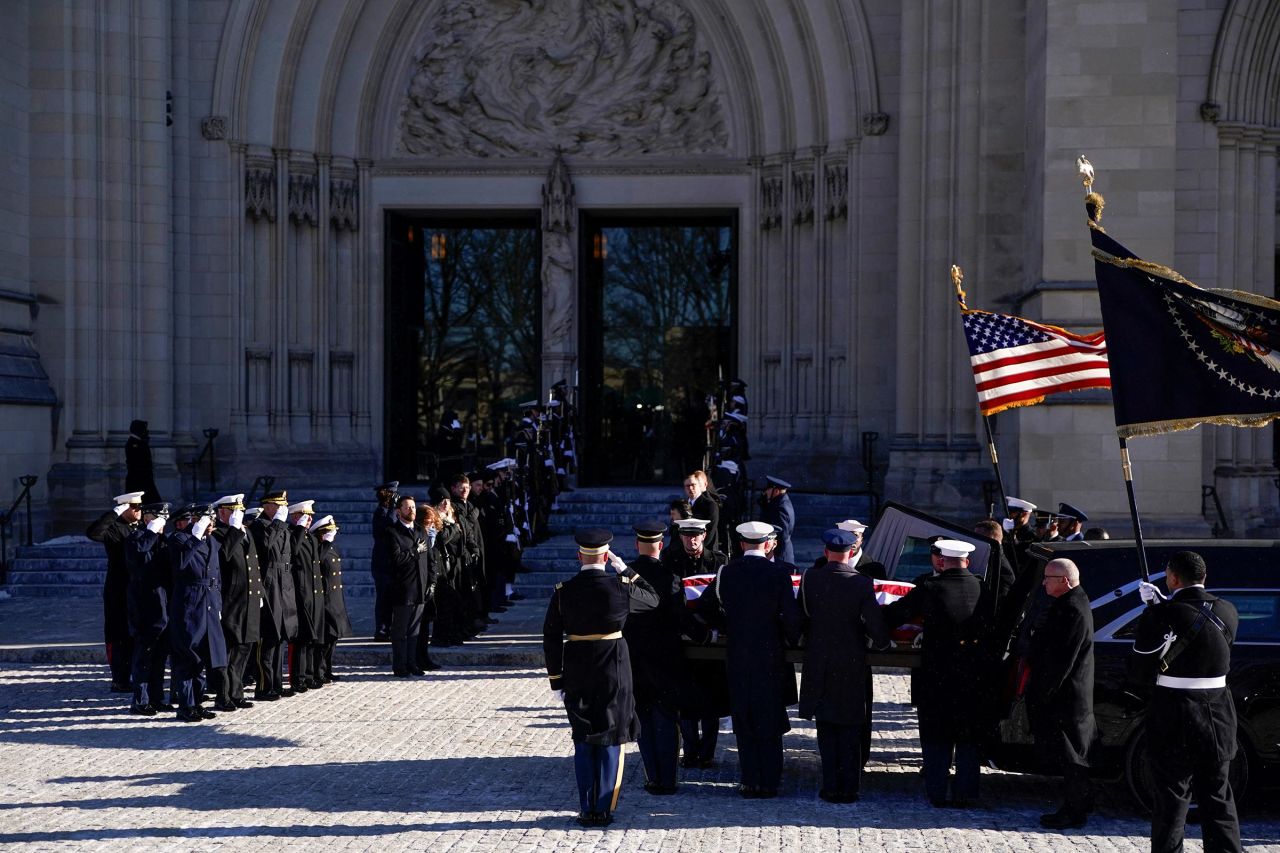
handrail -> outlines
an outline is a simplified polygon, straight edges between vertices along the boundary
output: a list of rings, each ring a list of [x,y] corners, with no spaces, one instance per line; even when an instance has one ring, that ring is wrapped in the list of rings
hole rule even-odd
[[[871,519],[874,520],[879,515],[881,496],[875,487],[875,477],[876,471],[875,467],[874,444],[880,437],[878,432],[870,431],[862,431],[861,439],[862,462],[866,476],[865,485],[865,490],[871,501]]]
[[[261,486],[263,495],[267,494],[271,489],[275,481],[274,476],[263,475],[259,475],[254,481],[250,490],[243,502],[245,507],[250,507],[254,505],[259,486]]]
[[[1213,523],[1211,530],[1212,535],[1216,538],[1232,538],[1234,534],[1228,522],[1215,485],[1202,485],[1202,492],[1201,515],[1205,516],[1205,505],[1206,499],[1212,499],[1219,521]]]
[[[19,505],[25,503],[25,546],[30,547],[33,543],[33,532],[30,499],[31,488],[38,480],[37,475],[24,475],[19,477],[19,482],[24,487],[6,512],[0,515],[0,586],[4,585],[7,579],[8,563],[7,549],[9,529],[12,523],[13,516]]]
[[[191,462],[192,474],[193,494],[198,494],[200,490],[199,485],[199,466],[208,456],[209,463],[209,482],[211,491],[217,491],[217,483],[216,454],[214,450],[214,440],[219,433],[218,429],[210,427],[203,430],[203,434],[206,438],[206,442],[198,456]]]

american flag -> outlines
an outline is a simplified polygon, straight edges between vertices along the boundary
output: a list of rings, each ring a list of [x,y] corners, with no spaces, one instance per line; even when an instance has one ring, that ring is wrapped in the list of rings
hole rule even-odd
[[[1103,331],[1084,336],[1011,315],[964,309],[963,323],[982,414],[986,416],[1011,408],[1039,403],[1049,394],[1091,388],[1111,388],[1106,344]]]

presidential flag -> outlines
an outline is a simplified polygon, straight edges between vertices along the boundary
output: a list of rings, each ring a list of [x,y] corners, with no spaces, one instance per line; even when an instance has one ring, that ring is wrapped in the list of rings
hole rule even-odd
[[[961,291],[963,325],[982,414],[988,416],[1012,408],[1040,403],[1050,394],[1087,389],[1111,388],[1106,339],[1103,332],[1083,335],[1011,315],[971,309],[964,305]]]
[[[1091,230],[1096,277],[1110,358],[1117,435],[1123,438],[1189,429],[1203,423],[1261,427],[1280,416],[1280,302],[1243,291],[1199,288],[1172,269],[1140,259],[1094,224]]]

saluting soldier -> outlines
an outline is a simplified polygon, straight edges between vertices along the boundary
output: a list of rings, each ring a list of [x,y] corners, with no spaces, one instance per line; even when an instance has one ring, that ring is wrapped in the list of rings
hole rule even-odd
[[[1015,497],[1006,497],[1008,516],[1002,526],[1006,533],[1002,544],[1016,575],[1021,576],[1027,564],[1026,551],[1036,540],[1035,530],[1032,524],[1032,516],[1037,507],[1034,503]]]
[[[1241,851],[1239,822],[1229,777],[1230,764],[1237,752],[1237,718],[1228,682],[1231,648],[1238,633],[1238,612],[1232,603],[1206,592],[1207,566],[1198,553],[1187,551],[1170,556],[1165,575],[1170,594],[1167,600],[1155,585],[1143,581],[1139,594],[1149,606],[1140,619],[1134,644],[1133,673],[1145,689],[1154,682],[1147,709],[1147,756],[1154,783],[1151,839],[1153,853],[1181,852],[1189,798],[1195,791],[1205,851]]]
[[[777,543],[773,555],[777,561],[788,564],[794,564],[795,560],[791,538],[795,523],[795,514],[788,492],[792,487],[790,483],[775,476],[767,476],[765,487],[760,498],[761,506],[760,520],[777,528]]]
[[[804,719],[815,719],[824,782],[819,797],[831,803],[850,803],[858,801],[868,708],[866,684],[870,669],[864,661],[868,638],[875,649],[889,648],[889,636],[877,603],[873,580],[855,569],[851,563],[852,551],[861,538],[851,532],[836,528],[823,533],[825,564],[810,569],[803,575],[798,598],[805,617],[805,650],[798,711]]]
[[[940,539],[931,544],[938,553],[938,574],[922,578],[906,596],[886,606],[885,622],[896,626],[923,615],[923,661],[913,691],[918,710],[920,737],[927,797],[934,807],[970,807],[979,797],[980,763],[979,746],[983,701],[982,685],[986,674],[984,647],[988,628],[981,581],[968,571],[969,557],[975,546],[959,540]],[[956,773],[948,802],[948,789],[953,753]]]
[[[173,653],[174,682],[178,708],[178,721],[193,722],[214,718],[216,714],[200,707],[200,692],[195,685],[199,673],[204,669],[215,682],[226,677],[222,671],[227,663],[227,653],[221,621],[221,611],[219,547],[216,539],[208,534],[215,518],[211,506],[190,505],[179,514],[179,521],[188,521],[190,526],[176,530],[169,539],[172,575],[172,590],[169,604],[171,645]]]
[[[297,609],[290,567],[291,547],[287,519],[287,492],[277,491],[264,495],[261,511],[248,527],[257,551],[264,590],[261,614],[257,681],[254,698],[259,701],[273,701],[295,694],[283,686],[283,650],[297,633]]]
[[[289,675],[291,687],[296,694],[322,686],[318,677],[319,663],[324,641],[324,583],[319,561],[316,538],[308,531],[314,516],[314,501],[306,500],[288,506],[291,543],[291,560],[290,565],[297,603],[298,621],[298,633],[290,648]]]
[[[142,490],[116,496],[114,508],[104,513],[90,525],[86,532],[88,538],[102,544],[106,552],[107,564],[103,593],[104,611],[104,636],[111,677],[111,693],[132,692],[131,678],[133,661],[133,644],[128,621],[128,581],[129,575],[124,556],[124,542],[137,525],[141,517]]]
[[[719,660],[690,660],[685,663],[681,696],[679,725],[683,742],[684,754],[682,764],[685,768],[708,768],[713,765],[718,739],[720,719],[730,713],[729,689],[725,663]],[[696,575],[714,575],[724,566],[728,559],[724,553],[706,547],[707,519],[683,518],[674,521],[678,534],[678,541],[662,552],[662,560],[681,579]]]
[[[579,791],[580,811],[576,821],[583,826],[608,826],[617,807],[622,777],[622,744],[635,740],[640,726],[635,711],[630,655],[623,631],[629,615],[657,608],[660,598],[648,583],[608,550],[613,533],[602,529],[584,529],[575,533],[581,569],[576,576],[557,585],[549,602],[543,628],[544,657],[552,691],[563,700],[575,745],[575,773]],[[606,562],[612,564],[616,574],[606,572]]]
[[[798,643],[802,626],[789,569],[769,559],[770,543],[774,533],[772,524],[756,521],[737,526],[743,555],[725,565],[697,602],[695,611],[705,622],[728,633],[727,666],[733,728],[738,747],[741,781],[739,792],[744,798],[770,798],[776,796],[782,769],[782,735],[791,729],[786,708],[797,701],[794,669],[785,659],[785,649]]]
[[[141,525],[130,532],[124,543],[124,553],[128,574],[127,596],[129,629],[134,643],[132,666],[133,698],[129,712],[143,716],[154,716],[161,710],[173,710],[163,700],[163,685],[166,663],[169,657],[168,620],[168,602],[171,577],[164,531],[170,508],[166,502],[141,505]]]
[[[225,637],[228,660],[224,678],[219,683],[215,709],[233,713],[236,709],[252,707],[253,703],[244,698],[244,674],[254,647],[261,637],[261,616],[263,589],[258,555],[252,539],[242,528],[244,494],[223,496],[215,504],[217,519],[212,535],[218,540],[220,560],[222,604],[222,625]]]
[[[652,610],[635,614],[626,621],[623,631],[630,652],[636,709],[640,724],[638,742],[646,777],[645,790],[654,795],[675,794],[678,789],[679,728],[678,722],[683,676],[683,650],[681,628],[686,609],[681,576],[661,559],[666,524],[658,519],[634,524],[638,557],[628,565],[655,590],[659,598],[659,605]]]
[[[313,532],[318,539],[318,554],[325,586],[325,641],[320,661],[319,679],[325,684],[340,680],[333,672],[333,653],[338,640],[351,636],[353,632],[346,606],[341,556],[334,543],[340,527],[330,514],[316,521]]]

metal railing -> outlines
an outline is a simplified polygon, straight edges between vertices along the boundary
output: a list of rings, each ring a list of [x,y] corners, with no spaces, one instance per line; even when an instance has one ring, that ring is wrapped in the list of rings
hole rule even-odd
[[[25,517],[25,530],[24,545],[30,547],[33,543],[33,532],[30,495],[31,488],[38,480],[37,475],[24,475],[19,478],[19,483],[24,487],[5,513],[0,514],[0,587],[7,583],[8,561],[8,541],[14,517],[19,505],[23,505]]]
[[[243,502],[245,507],[251,507],[255,506],[259,488],[261,487],[263,496],[270,492],[275,481],[274,476],[260,475],[255,479],[249,492],[246,496]]]
[[[872,431],[862,431],[861,436],[861,444],[862,462],[866,476],[865,481],[865,494],[870,498],[871,506],[870,521],[874,522],[879,513],[881,496],[876,487],[876,473],[874,445],[879,439],[879,433]]]
[[[208,478],[210,491],[217,491],[217,477],[216,456],[214,441],[219,433],[217,428],[205,428],[202,433],[206,438],[206,442],[198,456],[190,463],[192,474],[192,495],[200,493],[199,485],[201,464],[208,458]]]
[[[1228,522],[1215,485],[1202,485],[1201,515],[1206,516],[1206,502],[1211,499],[1218,519],[1212,523],[1211,534],[1216,538],[1232,538],[1234,534]]]

